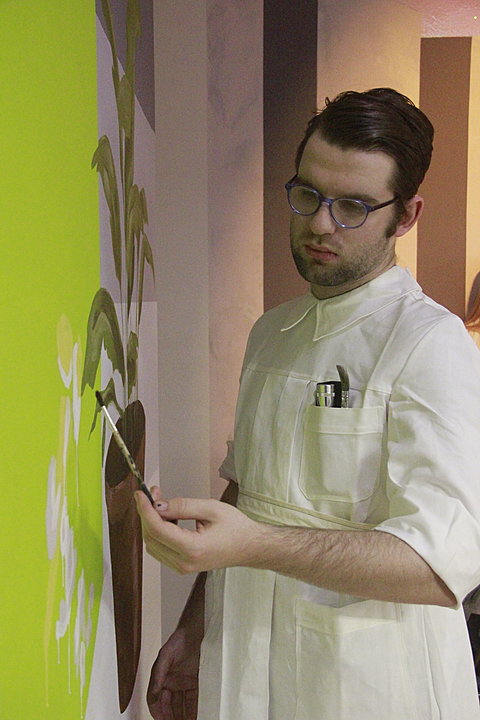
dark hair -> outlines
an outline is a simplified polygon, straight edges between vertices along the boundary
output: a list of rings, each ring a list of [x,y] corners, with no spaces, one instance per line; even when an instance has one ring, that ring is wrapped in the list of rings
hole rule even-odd
[[[470,293],[466,315],[465,324],[468,330],[480,331],[480,273],[477,273],[474,279]]]
[[[480,331],[480,294],[479,294],[470,312],[465,321],[465,324],[468,330]]]
[[[297,172],[308,138],[318,130],[326,141],[341,148],[356,149],[366,151],[381,151],[390,156],[395,162],[396,169],[392,179],[392,191],[403,202],[414,196],[430,164],[434,129],[426,115],[407,97],[390,88],[376,88],[364,92],[348,91],[340,94],[332,100],[326,99],[325,108],[314,116],[309,122],[303,139],[298,148],[296,158],[296,166]]]

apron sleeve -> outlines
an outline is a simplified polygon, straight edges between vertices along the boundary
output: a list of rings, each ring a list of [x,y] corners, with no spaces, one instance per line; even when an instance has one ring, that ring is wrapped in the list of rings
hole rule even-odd
[[[456,597],[458,608],[467,593],[480,583],[480,354],[459,319],[452,315],[445,318],[426,333],[411,352],[393,387],[388,412],[388,457],[387,490],[390,510],[389,517],[374,529],[394,534],[415,549],[445,583]]]

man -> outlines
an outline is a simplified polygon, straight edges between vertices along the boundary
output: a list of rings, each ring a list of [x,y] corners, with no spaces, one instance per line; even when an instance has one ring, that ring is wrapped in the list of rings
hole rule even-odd
[[[140,493],[136,496],[148,552],[180,572],[201,571],[176,632],[162,649],[152,671],[148,700],[154,718],[196,718],[196,677],[201,644],[198,720],[473,720],[480,717],[472,660],[461,602],[466,593],[480,582],[480,428],[480,359],[460,320],[426,297],[408,272],[395,265],[395,242],[418,221],[424,202],[416,193],[430,162],[433,132],[430,122],[407,98],[388,88],[340,94],[312,119],[298,151],[295,176],[286,186],[291,209],[291,248],[298,270],[311,285],[311,293],[267,312],[253,327],[246,352],[236,414],[235,439],[221,472],[230,482],[223,502],[177,498],[163,502],[156,488],[157,512]],[[317,390],[317,384],[338,379],[338,372],[348,376],[349,388],[343,385],[342,407],[328,407]],[[184,518],[196,519],[196,531],[186,530],[169,521]],[[203,628],[203,598],[206,569],[205,632]]]

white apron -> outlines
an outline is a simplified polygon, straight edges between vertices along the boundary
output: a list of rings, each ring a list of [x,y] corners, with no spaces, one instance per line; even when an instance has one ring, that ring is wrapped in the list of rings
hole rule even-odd
[[[315,588],[270,571],[238,567],[210,572],[206,589],[208,626],[201,654],[199,720],[478,720],[480,713],[470,655],[464,651],[468,641],[462,609],[454,610],[438,607],[389,603],[354,598],[331,593],[330,600],[346,604],[339,608],[316,602]],[[254,519],[273,522],[299,526],[360,530],[361,524],[316,517],[299,509],[272,505],[259,497],[240,494],[239,507]],[[444,654],[448,653],[449,662],[445,667]]]
[[[365,286],[322,303],[307,297],[268,312],[252,330],[242,375],[235,431],[235,452],[225,461],[222,475],[239,481],[239,508],[253,519],[273,524],[358,531],[374,529],[394,534],[412,546],[444,580],[458,599],[458,609],[365,600],[332,592],[272,572],[239,567],[209,572],[206,588],[206,632],[201,652],[199,720],[480,720],[472,657],[460,600],[480,581],[478,555],[480,544],[479,419],[480,415],[480,371],[477,353],[459,321],[424,297],[410,275],[396,267]],[[336,362],[348,367],[351,380],[351,406],[347,409],[314,407],[315,382],[335,377]]]

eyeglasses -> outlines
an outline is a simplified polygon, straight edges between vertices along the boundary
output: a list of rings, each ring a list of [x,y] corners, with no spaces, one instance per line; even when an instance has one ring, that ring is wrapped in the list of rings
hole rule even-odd
[[[308,216],[316,214],[323,203],[327,204],[332,218],[337,225],[343,228],[352,229],[357,228],[364,224],[370,213],[393,204],[399,198],[395,197],[386,202],[372,206],[361,200],[349,198],[328,198],[312,187],[296,183],[296,175],[285,184],[289,205],[294,212],[303,216]]]

